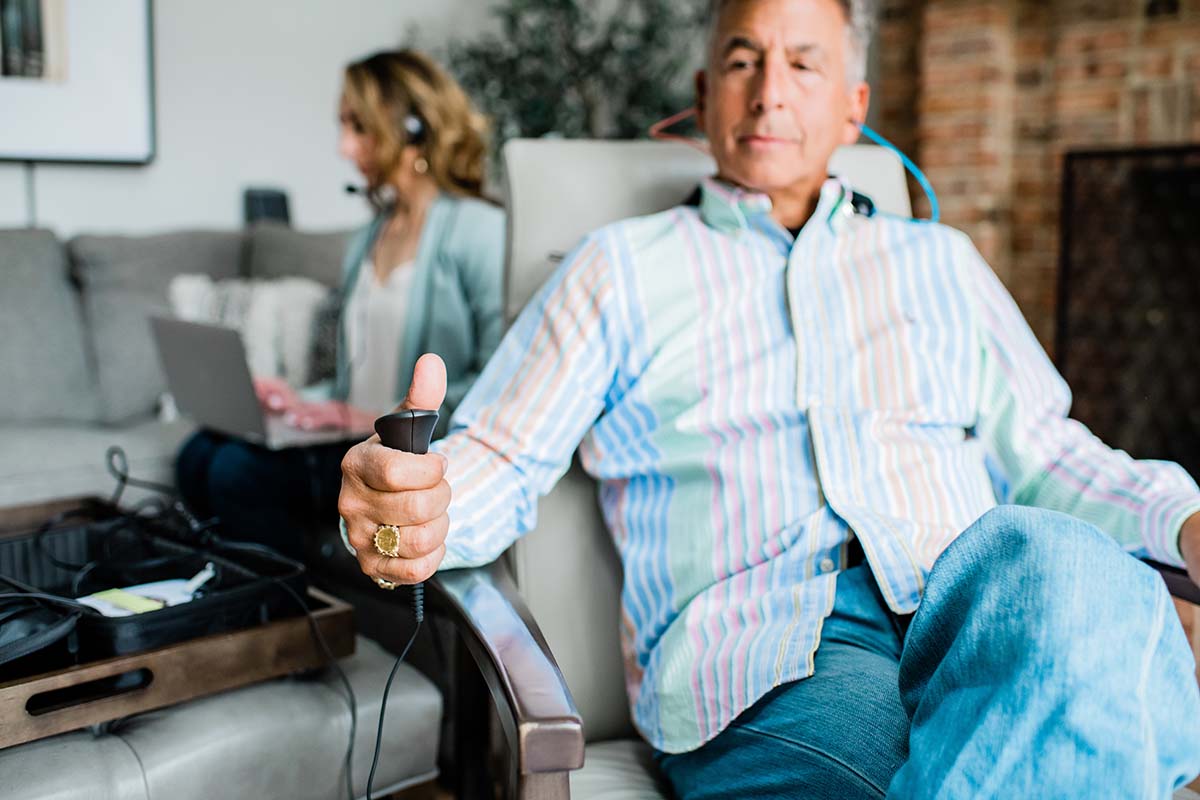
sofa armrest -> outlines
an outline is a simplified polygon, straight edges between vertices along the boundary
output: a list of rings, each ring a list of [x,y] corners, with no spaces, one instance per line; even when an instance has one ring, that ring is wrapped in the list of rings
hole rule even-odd
[[[491,694],[512,753],[516,755],[518,772],[523,778],[578,769],[584,764],[584,738],[582,722],[566,683],[545,640],[504,564],[496,562],[484,567],[443,571],[430,580],[432,598],[456,625]]]

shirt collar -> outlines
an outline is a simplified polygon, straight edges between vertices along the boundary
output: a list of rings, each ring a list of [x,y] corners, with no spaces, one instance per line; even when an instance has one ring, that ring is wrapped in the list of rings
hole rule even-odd
[[[783,230],[770,216],[773,204],[766,194],[745,189],[715,177],[708,177],[701,182],[700,214],[703,221],[718,232],[733,233],[765,226]],[[848,219],[854,215],[850,186],[838,177],[830,177],[822,185],[818,204],[811,220],[826,220],[835,233],[840,231]]]

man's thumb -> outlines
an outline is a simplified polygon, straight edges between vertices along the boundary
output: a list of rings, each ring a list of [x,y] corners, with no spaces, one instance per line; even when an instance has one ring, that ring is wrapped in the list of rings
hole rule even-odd
[[[447,382],[445,364],[437,354],[425,353],[417,362],[414,368],[413,378],[405,399],[399,409],[426,410],[438,410],[444,401]]]

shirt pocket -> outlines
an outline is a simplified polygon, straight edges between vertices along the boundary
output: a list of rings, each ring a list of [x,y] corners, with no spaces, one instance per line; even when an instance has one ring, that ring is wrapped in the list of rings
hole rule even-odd
[[[971,427],[977,402],[976,379],[979,355],[969,306],[962,294],[944,286],[932,286],[913,281],[901,291],[866,293],[862,296],[847,294],[835,320],[842,335],[833,337],[835,351],[827,363],[828,390],[822,399],[829,405],[861,411],[882,412],[898,415],[911,422]]]

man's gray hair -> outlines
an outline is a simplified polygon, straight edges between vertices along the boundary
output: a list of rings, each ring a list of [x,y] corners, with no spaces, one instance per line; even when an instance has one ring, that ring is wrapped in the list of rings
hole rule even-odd
[[[876,18],[876,0],[834,0],[841,9],[846,20],[847,50],[847,79],[852,85],[866,79],[868,50],[874,33]],[[709,10],[708,59],[710,63],[715,54],[717,28],[721,13],[727,5],[738,0],[710,0]]]

